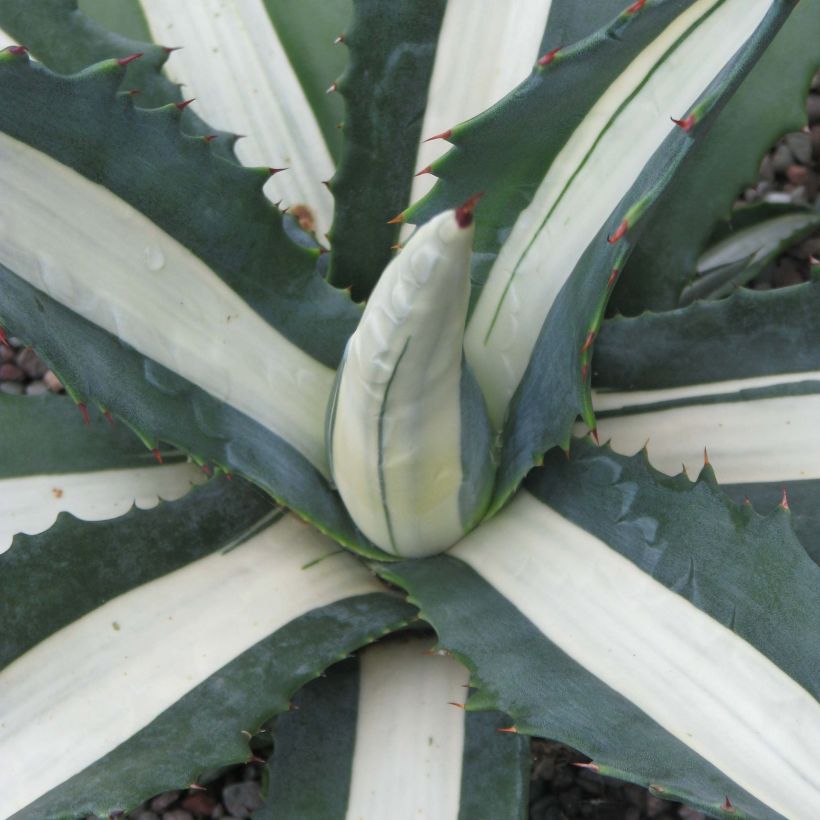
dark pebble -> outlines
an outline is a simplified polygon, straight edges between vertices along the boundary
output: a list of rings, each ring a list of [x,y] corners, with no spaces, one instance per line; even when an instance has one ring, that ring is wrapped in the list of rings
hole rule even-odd
[[[254,781],[237,783],[226,786],[222,793],[222,801],[230,814],[241,817],[248,817],[254,811],[261,806],[262,802],[259,783]]]
[[[150,806],[151,810],[159,814],[165,812],[174,803],[180,798],[180,791],[170,791],[156,796],[150,802]]]
[[[207,792],[195,792],[185,797],[180,804],[182,808],[197,816],[211,817],[213,811],[217,804],[215,798]]]
[[[182,809],[175,809],[166,812],[162,815],[163,820],[194,820],[194,819],[191,813]]]
[[[797,164],[793,164],[786,170],[786,176],[790,183],[797,185],[804,185],[808,180],[810,176],[810,169],[804,165]]]
[[[582,795],[581,789],[575,786],[560,793],[558,797],[560,805],[569,816],[576,815],[580,810]]]
[[[7,363],[0,365],[0,381],[23,381],[25,378],[25,374],[23,370],[13,363]]]
[[[809,95],[807,108],[808,112],[808,119],[811,124],[820,122],[820,94],[813,93]]]
[[[17,355],[16,360],[17,365],[32,379],[41,379],[47,370],[47,366],[41,361],[33,349],[29,348],[25,348]]]
[[[559,792],[571,787],[574,784],[576,772],[568,766],[565,766],[557,768],[552,784],[554,791]]]

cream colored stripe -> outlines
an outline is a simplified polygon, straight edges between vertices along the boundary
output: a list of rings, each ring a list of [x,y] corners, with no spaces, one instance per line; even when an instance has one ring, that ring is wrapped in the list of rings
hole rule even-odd
[[[771,6],[771,0],[726,0],[664,61],[666,53],[690,27],[716,6],[719,0],[698,0],[677,18],[612,84],[574,133],[541,184],[531,205],[521,214],[494,265],[467,330],[465,352],[488,399],[491,418],[500,427],[511,398],[524,373],[543,323],[556,297],[594,236],[598,233],[674,126],[669,117],[682,117],[741,46],[749,39]],[[658,69],[620,113],[595,147],[595,142],[619,108],[660,62]],[[569,183],[589,153],[582,171]]]
[[[140,730],[187,693],[259,641],[299,616],[347,597],[374,592],[381,587],[353,557],[339,553],[336,544],[290,515],[228,553],[211,555],[110,601],[48,638],[0,673],[0,720],[4,766],[0,767],[0,817],[7,817],[101,758]]]
[[[246,135],[236,146],[237,157],[246,165],[288,167],[289,171],[277,175],[267,184],[266,191],[273,201],[282,200],[282,206],[308,205],[315,215],[318,234],[323,239],[332,222],[333,198],[322,183],[334,174],[334,165],[310,106],[261,0],[140,0],[154,40],[165,45],[185,47],[168,60],[166,69],[174,80],[183,84],[186,96],[196,97],[196,111],[208,122],[220,129]]]
[[[0,263],[71,310],[121,339],[145,356],[161,364],[273,431],[291,444],[320,470],[325,471],[324,416],[335,372],[316,361],[270,326],[201,260],[126,202],[56,160],[6,135],[0,133],[0,180],[6,204],[0,225]]]
[[[152,509],[160,500],[171,501],[181,498],[195,485],[205,482],[207,476],[190,462],[160,466],[64,474],[36,475],[0,480],[0,553],[8,549],[15,534],[24,533],[31,535],[42,533],[54,524],[59,513],[66,512],[84,521],[100,521],[121,516],[134,506],[141,509]]]
[[[744,391],[777,387],[781,385],[813,381],[820,381],[820,371],[805,371],[792,373],[782,373],[773,375],[698,384],[679,387],[650,390],[620,391],[607,392],[601,390],[593,391],[593,404],[596,412],[614,411],[644,405],[737,393]]]
[[[645,573],[601,541],[523,491],[506,510],[469,535],[450,553],[468,564],[519,609],[549,639],[591,673],[632,702],[657,723],[767,805],[789,818],[812,818],[820,801],[820,776],[815,762],[820,758],[820,707],[813,697],[750,644]]]
[[[409,642],[391,642],[370,648],[362,654],[358,713],[347,820],[419,820],[457,820],[459,815],[465,722],[465,712],[450,703],[463,702],[469,677],[467,670],[450,657],[425,654],[430,642],[414,640]]]
[[[17,44],[15,40],[3,30],[0,28],[0,49],[4,48],[8,46]]]
[[[502,98],[529,75],[539,55],[538,51],[553,0],[513,0],[477,3],[473,0],[448,0],[438,43],[422,132],[422,141],[477,115]],[[417,171],[427,166],[450,148],[449,143],[439,140],[420,143],[417,160]],[[430,174],[414,178],[411,196],[412,203],[428,192],[436,180]]]
[[[723,484],[789,481],[820,478],[820,394],[714,404],[692,405],[658,411],[598,419],[599,440],[609,441],[617,452],[632,454],[647,444],[652,465],[665,473],[677,474],[684,464],[692,476],[696,475],[703,463],[705,447],[718,479]]]

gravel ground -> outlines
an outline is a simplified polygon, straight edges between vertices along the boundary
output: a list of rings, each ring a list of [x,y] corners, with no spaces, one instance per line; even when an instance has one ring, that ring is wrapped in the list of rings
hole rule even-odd
[[[548,741],[534,741],[533,746],[533,766],[530,801],[530,820],[644,820],[702,820],[702,813],[682,805],[662,800],[639,787],[602,777],[591,770],[575,765],[586,759],[570,748]],[[820,77],[818,73],[808,101],[809,129],[785,136],[763,160],[758,185],[746,190],[738,204],[762,201],[802,203],[820,208]],[[227,769],[202,788],[164,793],[146,802],[128,815],[129,820],[238,820],[249,817],[260,803],[261,764],[254,763]],[[0,393],[37,395],[50,391],[59,393],[64,391],[57,377],[41,363],[33,351],[11,337],[9,347],[0,346]],[[820,230],[784,254],[751,284],[756,290],[787,286],[808,280],[810,257],[820,258]]]

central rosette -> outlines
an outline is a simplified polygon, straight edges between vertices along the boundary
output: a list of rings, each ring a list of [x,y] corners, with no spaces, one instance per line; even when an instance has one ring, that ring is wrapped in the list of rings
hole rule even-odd
[[[382,275],[367,304],[360,323],[347,345],[328,413],[328,450],[333,479],[354,521],[371,541],[386,551],[400,557],[421,557],[446,550],[479,522],[491,499],[495,470],[492,458],[492,433],[483,396],[463,357],[463,339],[470,298],[470,261],[473,232],[471,205],[441,214],[419,229]]]

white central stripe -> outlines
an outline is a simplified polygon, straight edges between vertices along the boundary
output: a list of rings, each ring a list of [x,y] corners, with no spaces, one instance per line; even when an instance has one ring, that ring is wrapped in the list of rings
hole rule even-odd
[[[692,405],[597,420],[598,434],[601,441],[609,441],[617,452],[632,454],[647,444],[651,461],[656,468],[669,474],[679,473],[683,465],[695,475],[703,463],[704,446],[719,481],[728,484],[820,479],[820,393],[808,395],[711,404]]]
[[[430,642],[414,640],[408,643],[391,642],[368,649],[362,656],[357,726],[346,820],[457,820],[459,815],[465,722],[465,711],[450,704],[465,701],[469,676],[466,669],[450,657],[425,654]]]
[[[318,234],[322,239],[330,228],[333,210],[333,198],[322,183],[333,176],[334,165],[310,106],[261,0],[140,0],[154,41],[170,46],[184,46],[167,63],[166,69],[176,82],[182,83],[188,96],[196,97],[197,112],[216,128],[246,135],[236,146],[236,154],[245,165],[287,167],[289,171],[277,175],[267,184],[266,190],[272,201],[283,200],[282,206],[308,205],[315,216]]]
[[[481,526],[451,551],[509,599],[545,636],[595,676],[634,703],[653,720],[763,802],[788,818],[811,818],[820,802],[820,779],[815,762],[820,758],[820,706],[809,693],[742,638],[649,576],[604,543],[523,491],[503,513]]]
[[[34,475],[0,480],[0,553],[8,549],[15,534],[24,533],[31,535],[42,533],[53,525],[60,512],[67,512],[84,521],[100,521],[124,515],[133,505],[140,509],[149,509],[157,505],[160,500],[171,501],[181,498],[195,485],[203,483],[207,476],[197,467],[189,462],[169,465],[129,469],[104,470],[69,474]]]
[[[679,16],[614,82],[585,118],[554,162],[529,207],[518,218],[493,267],[470,322],[465,341],[466,355],[487,397],[492,420],[500,427],[508,404],[526,368],[542,326],[552,304],[594,236],[602,228],[649,160],[675,126],[669,118],[683,116],[724,66],[753,33],[772,5],[771,0],[728,0],[700,24],[691,35],[668,56],[664,57],[691,26],[718,4],[718,0],[700,0]],[[657,70],[613,121],[616,112],[658,64]],[[564,194],[564,189],[584,162],[584,166]]]
[[[382,589],[369,572],[332,542],[293,517],[286,517],[239,547],[225,553],[211,555],[110,601],[48,638],[0,673],[0,736],[4,763],[0,770],[0,818],[8,816],[87,767],[131,737],[203,681],[253,645],[299,616],[342,599]],[[326,556],[305,570],[306,564]]]
[[[437,45],[417,160],[418,171],[430,164],[450,147],[446,141],[423,141],[477,115],[499,100],[529,76],[539,55],[538,51],[553,0],[510,0],[477,4],[474,0],[448,0]],[[429,191],[436,179],[431,174],[414,178],[410,201],[414,202]],[[469,55],[481,55],[476,60]]]
[[[3,205],[0,226],[0,263],[71,310],[118,337],[145,356],[161,364],[249,416],[290,443],[320,470],[326,472],[323,418],[335,374],[277,332],[196,256],[119,197],[50,157],[0,133],[0,185]]]

